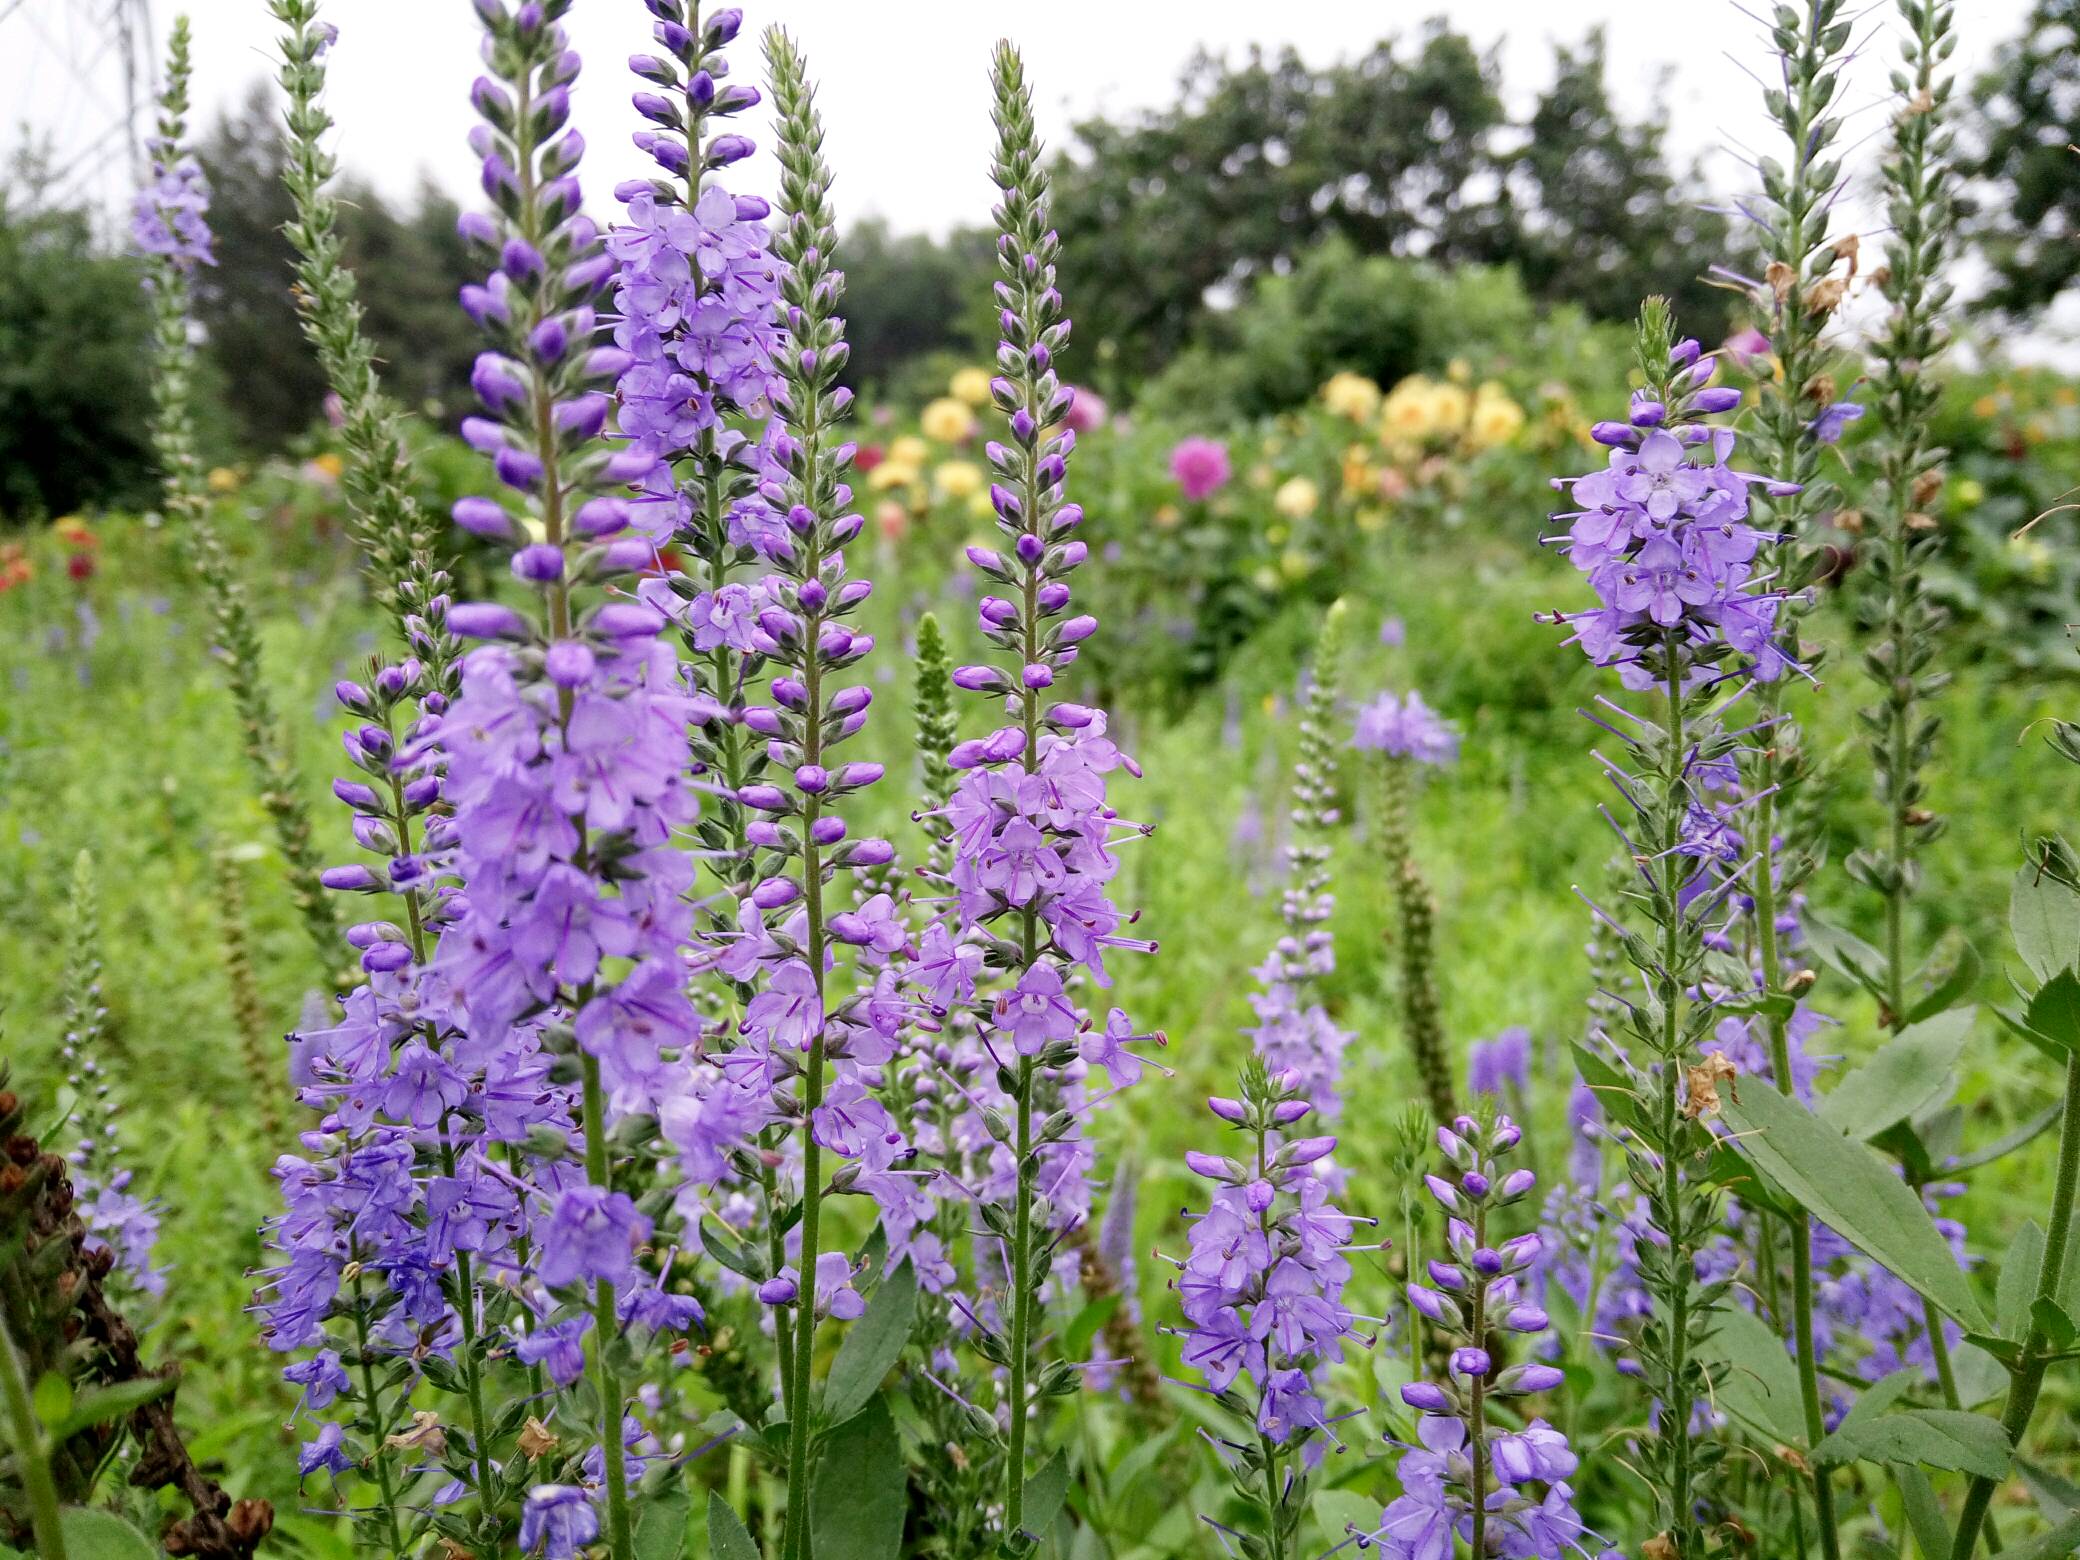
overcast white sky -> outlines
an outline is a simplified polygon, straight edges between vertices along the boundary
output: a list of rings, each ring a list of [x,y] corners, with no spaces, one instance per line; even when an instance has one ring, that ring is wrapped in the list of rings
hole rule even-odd
[[[989,219],[987,52],[1007,30],[1024,48],[1044,134],[1058,142],[1073,119],[1097,110],[1118,114],[1170,102],[1179,69],[1197,45],[1239,56],[1252,45],[1293,45],[1314,62],[1357,53],[1385,34],[1418,31],[1426,18],[1442,14],[1484,46],[1498,46],[1513,107],[1522,107],[1548,79],[1553,44],[1608,25],[1614,90],[1628,111],[1644,111],[1664,73],[1676,150],[1706,154],[1713,183],[1726,192],[1747,186],[1738,150],[1772,144],[1754,74],[1771,68],[1756,22],[1731,0],[1285,0],[1053,0],[1017,7],[983,1],[752,0],[734,57],[741,78],[760,79],[757,31],[780,19],[799,37],[819,81],[841,219],[879,213],[899,228],[938,231]],[[343,34],[330,58],[340,160],[386,194],[408,197],[425,177],[471,200],[475,164],[465,145],[478,30],[467,0],[332,0],[324,9]],[[0,116],[53,136],[61,164],[89,150],[115,114],[122,79],[106,18],[125,0],[0,0]],[[613,183],[645,167],[629,143],[627,54],[648,47],[648,15],[640,0],[577,0],[568,26],[587,64],[574,111],[590,147],[585,180],[597,210]],[[256,81],[271,80],[274,31],[263,0],[189,0],[195,30],[198,120],[236,105]],[[1865,5],[1843,102],[1854,112],[1846,142],[1864,144],[1863,167],[1874,171],[1887,73],[1898,54],[1891,3]],[[1957,73],[1967,81],[2019,27],[2029,0],[1966,0],[1958,9]],[[763,111],[751,127],[763,150],[733,181],[745,189],[771,188]],[[167,0],[127,0],[149,6],[154,46],[162,44],[175,7]],[[103,196],[120,199],[124,181],[119,158],[104,156]],[[1843,214],[1847,224],[1875,225],[1869,205],[1857,201]]]

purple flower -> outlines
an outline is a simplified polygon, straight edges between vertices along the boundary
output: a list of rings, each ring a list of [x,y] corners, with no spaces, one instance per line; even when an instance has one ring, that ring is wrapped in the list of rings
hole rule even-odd
[[[1865,410],[1861,404],[1847,401],[1837,401],[1824,408],[1808,425],[1808,433],[1819,444],[1830,445],[1838,442],[1850,423],[1861,418]]]
[[[1474,1042],[1469,1051],[1469,1088],[1473,1093],[1501,1097],[1506,1089],[1514,1090],[1519,1097],[1528,1092],[1531,1051],[1530,1030],[1517,1025],[1502,1031],[1491,1040]]]
[[[151,180],[134,197],[131,221],[132,244],[142,254],[164,258],[179,271],[191,270],[196,264],[215,264],[207,218],[210,190],[198,160],[167,140],[155,140],[148,145],[151,158]]]
[[[522,1511],[519,1544],[521,1554],[541,1554],[545,1560],[576,1560],[579,1551],[599,1536],[600,1524],[590,1496],[583,1488],[561,1485],[541,1485],[529,1490]]]
[[[1456,731],[1425,703],[1413,689],[1402,699],[1387,691],[1359,710],[1351,746],[1440,767],[1451,765],[1457,758],[1458,742]]]
[[[651,1225],[627,1195],[585,1182],[562,1191],[541,1239],[539,1276],[542,1283],[553,1288],[584,1281],[626,1283],[634,1271],[634,1250],[649,1237]]]

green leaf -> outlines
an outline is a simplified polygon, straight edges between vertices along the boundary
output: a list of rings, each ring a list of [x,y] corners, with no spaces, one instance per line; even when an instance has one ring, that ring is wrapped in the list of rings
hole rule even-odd
[[[2069,969],[2057,972],[2046,980],[2029,1000],[2024,1015],[2024,1022],[2030,1030],[2063,1050],[2070,1051],[2080,1046],[2080,977]]]
[[[907,1499],[907,1476],[898,1434],[884,1399],[878,1394],[826,1436],[810,1493],[812,1548],[819,1560],[894,1560],[900,1555]]]
[[[2000,1361],[1983,1349],[1965,1341],[1952,1350],[1953,1375],[1958,1388],[1961,1405],[1966,1408],[1976,1408],[2004,1394],[2010,1383],[2009,1371]]]
[[[1025,1484],[1022,1515],[1023,1531],[1036,1536],[1044,1534],[1053,1524],[1068,1491],[1069,1471],[1065,1452],[1059,1449]]]
[[[90,1426],[126,1418],[137,1409],[171,1393],[179,1383],[177,1377],[169,1375],[137,1378],[101,1388],[77,1398],[64,1418],[52,1427],[53,1440],[62,1441]]]
[[[1988,1323],[1965,1275],[1918,1197],[1871,1150],[1850,1141],[1791,1098],[1765,1086],[1751,1086],[1736,1100],[1728,1090],[1721,1115],[1740,1136],[1740,1145],[1793,1199],[1968,1329],[1984,1332]]]
[[[914,1272],[906,1259],[884,1277],[863,1313],[846,1334],[831,1367],[825,1393],[825,1408],[830,1424],[840,1424],[851,1418],[878,1392],[887,1373],[897,1362],[914,1326],[916,1285]]]
[[[1160,1435],[1136,1441],[1114,1467],[1104,1481],[1115,1504],[1133,1491],[1147,1474],[1151,1472],[1185,1428],[1181,1423],[1173,1425]]]
[[[2016,1470],[2047,1515],[2056,1521],[2080,1514],[2080,1487],[2036,1463],[2018,1457],[2014,1460]]]
[[[1915,1024],[1968,1000],[1982,978],[1983,964],[1975,948],[1968,942],[1963,942],[1951,969],[1925,995],[1910,1003],[1904,1018],[1907,1025]]]
[[[1818,1104],[1819,1117],[1852,1138],[1867,1141],[1902,1120],[1909,1119],[1937,1101],[1953,1083],[1957,1061],[1975,1023],[1976,1008],[1956,1008],[1901,1030],[1865,1062],[1848,1072]]]
[[[1645,1125],[1642,1103],[1638,1087],[1602,1057],[1578,1041],[1573,1041],[1571,1047],[1580,1077],[1595,1095],[1606,1115],[1637,1128]]]
[[[2033,1301],[2030,1310],[2031,1325],[2048,1340],[2054,1349],[2062,1351],[2070,1347],[2080,1332],[2073,1320],[2056,1300],[2040,1297]]]
[[[2050,1531],[2025,1542],[2003,1550],[2000,1560],[2065,1560],[2080,1544],[2080,1517],[2073,1517]]]
[[[1885,1414],[1909,1391],[1924,1382],[1925,1378],[1919,1369],[1911,1367],[1895,1371],[1863,1390],[1843,1418],[1840,1429]]]
[[[69,1507],[59,1511],[59,1526],[69,1560],[160,1560],[159,1546],[117,1515],[96,1509]]]
[[[2041,983],[2080,962],[2080,895],[2036,867],[2026,864],[2018,870],[2011,889],[2010,925],[2018,954]]]
[[[1861,1460],[1899,1464],[1914,1464],[1998,1479],[2007,1476],[2011,1448],[1999,1423],[1985,1416],[1949,1410],[1908,1410],[1875,1416],[1855,1423],[1846,1422],[1814,1450],[1814,1461],[1827,1465]]]
[[[1879,951],[1844,929],[1832,925],[1808,914],[1802,927],[1807,946],[1824,965],[1882,999],[1885,993],[1886,960]]]
[[[70,1414],[74,1400],[73,1389],[69,1380],[61,1371],[45,1371],[36,1382],[32,1394],[34,1410],[37,1418],[52,1436],[53,1441],[61,1438],[56,1435],[56,1427],[62,1424]]]
[[[2020,1340],[2027,1330],[2044,1248],[2044,1234],[2034,1220],[2025,1220],[2014,1236],[2001,1262],[1997,1280],[1995,1317],[1997,1331],[2005,1338]]]
[[[1923,1560],[1948,1560],[1952,1546],[1948,1527],[1932,1487],[1925,1473],[1917,1467],[1895,1466],[1892,1471],[1900,1492],[1907,1520]]]
[[[1945,1167],[1948,1174],[1956,1174],[1992,1163],[2025,1146],[2061,1120],[2063,1112],[2063,1101],[2055,1101],[2027,1121],[1991,1144],[1958,1158]]]
[[[1731,1306],[1719,1314],[1715,1334],[1703,1347],[1703,1352],[1723,1360],[1729,1367],[1718,1389],[1718,1403],[1765,1437],[1797,1447],[1807,1445],[1797,1370],[1784,1345],[1767,1324],[1752,1313]]]
[[[680,1560],[686,1551],[687,1527],[691,1504],[690,1497],[683,1487],[673,1487],[645,1501],[633,1535],[633,1550],[636,1560]]]
[[[762,1560],[759,1550],[737,1514],[720,1492],[711,1490],[708,1505],[709,1549],[711,1560]]]

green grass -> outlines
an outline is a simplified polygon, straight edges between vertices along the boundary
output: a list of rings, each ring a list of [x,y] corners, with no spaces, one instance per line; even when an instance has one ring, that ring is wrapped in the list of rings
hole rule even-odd
[[[250,844],[252,936],[269,1015],[285,1031],[326,976],[292,914],[201,628],[203,615],[162,534],[118,521],[104,526],[103,572],[83,590],[51,571],[0,599],[0,989],[17,1085],[47,1104],[55,1098],[64,885],[76,850],[95,852],[105,907],[109,1062],[124,1101],[127,1154],[162,1204],[171,1287],[149,1328],[152,1349],[185,1365],[182,1415],[228,1488],[297,1511],[289,1398],[243,1307],[273,1194],[266,1167],[294,1143],[262,1141],[255,1088],[238,1060],[208,862],[215,844]],[[1349,585],[1357,646],[1345,682],[1354,695],[1415,684],[1463,730],[1464,758],[1422,793],[1417,838],[1440,902],[1444,1009],[1456,1050],[1508,1024],[1528,1024],[1541,1041],[1536,1127],[1557,1132],[1567,1085],[1556,1059],[1583,1024],[1588,916],[1575,888],[1599,892],[1616,842],[1600,819],[1594,727],[1577,712],[1603,689],[1536,611],[1577,599],[1576,577],[1529,547],[1459,533],[1444,541],[1392,535]],[[1119,895],[1163,946],[1156,958],[1115,957],[1116,1001],[1168,1036],[1173,1079],[1156,1078],[1118,1101],[1098,1130],[1136,1172],[1139,1251],[1181,1245],[1182,1150],[1217,1139],[1200,1102],[1243,1057],[1252,970],[1277,932],[1277,865],[1299,669],[1316,624],[1297,606],[1274,616],[1237,657],[1226,680],[1174,719],[1151,720],[1128,680],[1114,729],[1148,774],[1115,790],[1122,814],[1157,824],[1154,838],[1127,847]],[[2072,826],[2073,772],[2024,736],[2032,722],[2072,710],[2072,684],[2023,679],[1988,659],[1965,665],[1941,702],[1945,726],[1931,801],[1952,823],[1930,857],[1912,941],[1925,950],[1944,932],[1968,936],[1988,959],[1987,998],[2002,996],[2007,885],[2024,835]],[[374,623],[343,563],[327,546],[285,541],[255,524],[245,563],[266,616],[266,670],[332,859],[352,859],[342,818],[325,790],[338,752],[319,700],[369,650]],[[1380,1179],[1389,1133],[1417,1089],[1400,1044],[1383,941],[1389,902],[1369,854],[1361,785],[1336,850],[1337,1016],[1353,1031],[1343,1124],[1352,1205],[1391,1215],[1394,1191]],[[1850,655],[1836,653],[1820,688],[1794,698],[1824,769],[1821,808],[1832,860],[1843,857],[1876,817],[1852,713],[1868,695]],[[2047,1062],[1985,1021],[1957,1086],[1973,1143],[2039,1108],[2056,1083]],[[1981,1174],[1961,1204],[1980,1253],[1994,1257],[2050,1187],[2049,1139]],[[1221,1498],[1182,1439],[1161,1460],[1190,1496],[1122,1500],[1143,1553],[1212,1552],[1187,1510]],[[864,745],[902,776],[910,763],[901,624],[884,623],[880,699]],[[1878,1033],[1870,1006],[1827,983],[1820,1003],[1840,1020],[1823,1049],[1860,1058]],[[1816,881],[1815,907],[1869,935],[1876,906],[1833,867]],[[1139,1262],[1142,1312],[1153,1323],[1171,1314],[1162,1262]],[[288,1516],[291,1546],[344,1553],[325,1518]],[[1124,1450],[1125,1426],[1105,1413],[1083,1416],[1091,1446]],[[882,825],[907,843],[900,784],[881,787]],[[2043,1417],[2039,1446],[2069,1452],[2071,1432],[2056,1405]],[[102,624],[91,651],[77,647],[75,607],[86,598]],[[1387,615],[1404,620],[1406,648],[1385,650],[1373,632]],[[1808,632],[1838,645],[1848,633],[1838,614],[1822,610]],[[1382,1493],[1365,1471],[1376,1441],[1338,1477]],[[1372,1305],[1389,1303],[1378,1271],[1358,1281]],[[884,578],[884,601],[911,594]]]

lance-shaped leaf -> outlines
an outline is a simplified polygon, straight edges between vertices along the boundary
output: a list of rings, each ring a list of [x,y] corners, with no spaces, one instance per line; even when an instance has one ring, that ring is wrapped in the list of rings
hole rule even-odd
[[[1964,1273],[1919,1198],[1870,1149],[1849,1139],[1789,1097],[1765,1086],[1751,1086],[1735,1101],[1729,1090],[1721,1114],[1739,1136],[1740,1145],[1786,1193],[1874,1260],[1970,1330],[1984,1333],[1989,1325]]]
[[[825,1411],[830,1424],[841,1424],[860,1411],[879,1389],[884,1378],[900,1356],[914,1326],[916,1281],[907,1259],[885,1276],[857,1322],[848,1330],[832,1365],[825,1393]]]
[[[1934,1104],[1953,1083],[1956,1065],[1975,1022],[1976,1008],[1955,1008],[1901,1030],[1865,1062],[1848,1072],[1818,1104],[1819,1117],[1851,1138],[1866,1141]]]
[[[1815,1449],[1814,1460],[1827,1465],[1860,1460],[1924,1466],[1998,1479],[2007,1476],[2011,1449],[2001,1424],[1986,1416],[1949,1410],[1905,1410],[1846,1422]]]

